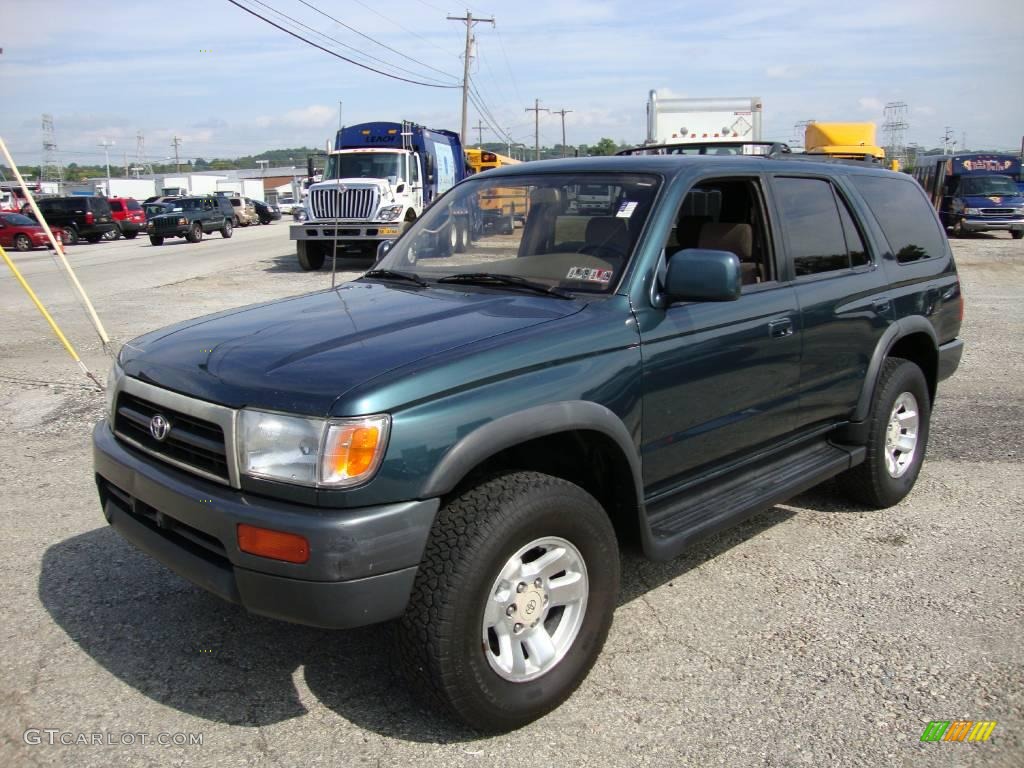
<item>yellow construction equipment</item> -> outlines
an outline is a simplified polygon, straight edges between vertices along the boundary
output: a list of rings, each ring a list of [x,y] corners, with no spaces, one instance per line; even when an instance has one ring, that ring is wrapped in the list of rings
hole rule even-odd
[[[862,159],[865,155],[869,155],[881,161],[885,156],[884,150],[876,144],[876,126],[873,122],[845,123],[826,123],[812,122],[807,125],[805,132],[805,152],[811,154],[820,154],[840,158]]]

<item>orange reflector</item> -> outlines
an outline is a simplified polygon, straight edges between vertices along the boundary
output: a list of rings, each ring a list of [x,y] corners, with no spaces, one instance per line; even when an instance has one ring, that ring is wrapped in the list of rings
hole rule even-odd
[[[237,531],[238,546],[241,551],[251,554],[276,560],[294,563],[306,563],[309,558],[309,543],[303,536],[253,526],[245,524],[237,524]]]

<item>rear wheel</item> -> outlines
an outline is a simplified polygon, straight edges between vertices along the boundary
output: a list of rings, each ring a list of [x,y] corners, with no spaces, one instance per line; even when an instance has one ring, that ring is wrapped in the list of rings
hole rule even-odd
[[[1012,230],[1011,233],[1012,238],[1018,240],[1024,238],[1024,230]]]
[[[915,363],[899,358],[890,358],[885,361],[877,384],[875,397],[869,417],[869,432],[865,462],[841,474],[837,479],[847,495],[868,506],[879,509],[894,505],[903,499],[913,488],[925,455],[930,421],[930,396],[923,372]]]
[[[963,226],[963,218],[958,218],[954,223],[952,229],[952,233],[953,237],[960,238],[965,236],[966,232]]]
[[[160,236],[150,236],[149,238],[152,245],[155,246],[161,246],[164,241],[164,237]]]
[[[61,229],[62,237],[62,241],[65,246],[77,243],[78,238],[78,234],[74,227],[70,226],[66,226]]]
[[[220,230],[222,237],[226,239],[232,237],[233,233],[233,226],[231,221],[225,220],[224,224]]]
[[[30,239],[27,235],[19,233],[14,238],[13,243],[16,250],[22,252],[28,251],[32,249],[32,244]]]
[[[298,261],[302,269],[306,271],[311,271],[320,269],[323,265],[326,256],[326,252],[321,243],[300,240],[296,241]]]
[[[447,504],[437,517],[423,556],[406,613],[397,628],[398,657],[415,688],[478,730],[507,731],[539,718],[566,700],[583,680],[599,654],[610,627],[619,587],[619,556],[614,531],[604,510],[593,497],[572,483],[539,473],[523,472],[499,476],[470,489]]]

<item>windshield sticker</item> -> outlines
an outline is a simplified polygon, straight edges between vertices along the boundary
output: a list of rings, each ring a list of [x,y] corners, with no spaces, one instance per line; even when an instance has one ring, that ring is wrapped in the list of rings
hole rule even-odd
[[[568,272],[566,279],[571,280],[604,284],[609,284],[612,278],[613,270],[609,269],[579,267],[573,266]]]
[[[622,201],[618,210],[616,216],[622,218],[630,218],[633,214],[638,204],[636,201]]]

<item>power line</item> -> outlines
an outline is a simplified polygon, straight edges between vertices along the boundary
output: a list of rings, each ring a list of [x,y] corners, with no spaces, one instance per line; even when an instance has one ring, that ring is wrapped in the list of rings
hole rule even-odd
[[[475,88],[471,87],[469,93],[469,97],[480,113],[482,117],[494,133],[503,141],[507,141],[509,138],[508,134],[500,128],[500,122],[494,117],[486,103]]]
[[[328,49],[280,25],[251,9],[244,6],[236,0],[228,0],[231,4],[273,26],[281,31],[330,55],[366,70],[400,81],[422,86],[446,89],[460,88],[458,85],[445,85],[414,80],[398,76],[375,68],[351,59],[336,52]]]
[[[418,77],[419,73],[409,70],[361,50],[339,39],[322,32],[287,14],[274,8],[261,0],[250,0],[268,11],[322,38],[337,44],[345,48],[364,59],[377,62],[391,69]],[[441,72],[447,76],[454,79],[454,76]],[[437,78],[429,77],[433,81],[437,82]],[[358,30],[348,27],[359,34]],[[325,14],[324,15],[333,20],[338,21]],[[367,38],[376,43],[372,38]],[[345,26],[343,22],[337,22]]]
[[[395,19],[393,15],[389,16],[382,13],[371,6],[364,3],[359,0],[352,0],[358,5],[387,21],[390,25],[394,26],[436,48],[446,54],[452,56],[457,59],[458,57],[450,51],[440,46],[432,41],[405,27]],[[433,8],[441,13],[447,13],[443,9],[425,4]]]
[[[328,14],[305,0],[298,0],[301,4],[306,6],[318,13],[364,38],[400,56],[452,79],[457,80],[456,76],[434,67],[416,59],[381,42]]]
[[[512,82],[513,88],[516,94],[519,104],[523,105],[527,103],[521,96],[517,84],[513,70],[503,43],[503,39],[500,31],[495,27],[501,50]]]

